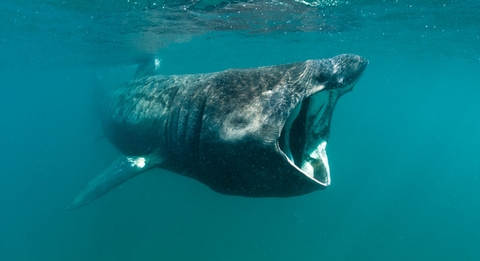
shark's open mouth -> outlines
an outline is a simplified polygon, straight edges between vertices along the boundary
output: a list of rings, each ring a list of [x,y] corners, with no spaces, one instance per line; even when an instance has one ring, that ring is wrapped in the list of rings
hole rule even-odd
[[[298,104],[289,116],[282,130],[281,135],[277,143],[280,150],[288,162],[299,171],[321,185],[326,186],[330,185],[330,171],[326,151],[326,147],[330,129],[331,116],[339,95],[334,91],[323,90],[309,97]]]

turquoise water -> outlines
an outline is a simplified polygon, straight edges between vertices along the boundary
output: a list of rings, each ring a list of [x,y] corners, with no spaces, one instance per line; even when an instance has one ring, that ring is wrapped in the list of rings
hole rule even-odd
[[[329,1],[318,7],[300,6],[290,2],[281,10],[278,3],[253,3],[238,12],[238,4],[209,7],[212,2],[185,7],[181,1],[152,6],[153,1],[121,4],[106,0],[65,4],[61,1],[25,1],[6,1],[0,10],[0,75],[0,113],[2,121],[0,129],[0,260],[478,260],[480,256],[480,166],[478,148],[480,144],[480,4],[475,1]],[[199,182],[161,170],[154,170],[134,178],[93,203],[74,211],[64,209],[85,182],[120,154],[103,137],[94,109],[99,94],[133,77],[136,60],[153,54],[162,59],[160,74],[197,73],[283,63],[334,56],[341,53],[356,53],[369,59],[370,63],[364,75],[353,91],[341,98],[334,113],[328,151],[332,177],[332,187],[303,196],[281,199],[253,199],[217,194]]]

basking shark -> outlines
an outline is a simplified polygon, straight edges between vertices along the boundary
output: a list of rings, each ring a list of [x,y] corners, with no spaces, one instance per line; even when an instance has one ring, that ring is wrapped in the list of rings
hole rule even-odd
[[[216,73],[164,76],[143,74],[113,91],[105,100],[102,111],[102,125],[106,136],[113,145],[124,154],[100,172],[83,187],[68,208],[77,208],[91,202],[132,177],[154,168],[160,168],[193,178],[205,184],[215,191],[224,194],[251,197],[287,197],[301,195],[325,188],[330,185],[330,171],[326,150],[333,110],[342,95],[352,90],[368,64],[367,59],[351,54],[342,54],[329,59],[311,60],[288,64],[247,69],[231,69]]]

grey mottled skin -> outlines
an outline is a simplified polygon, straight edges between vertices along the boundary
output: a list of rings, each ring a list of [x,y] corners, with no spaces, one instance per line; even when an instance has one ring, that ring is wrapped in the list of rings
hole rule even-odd
[[[196,179],[219,193],[252,197],[285,197],[305,194],[323,188],[329,184],[328,168],[317,159],[307,159],[306,146],[317,146],[316,139],[328,140],[332,112],[339,97],[352,89],[368,63],[365,59],[355,55],[340,55],[330,59],[314,60],[290,64],[249,69],[232,69],[217,73],[169,76],[152,76],[135,79],[120,87],[110,95],[105,102],[102,121],[106,136],[127,158],[116,160],[124,163],[128,157],[136,158],[146,157],[146,166],[132,171],[125,170],[120,179],[102,184],[102,180],[115,180],[112,169],[122,169],[117,163],[113,163],[85,186],[70,207],[75,208],[90,202],[129,178],[154,167],[166,169]],[[299,163],[309,160],[315,171],[311,178],[299,170]],[[292,113],[298,113],[287,137],[283,138],[285,134],[284,126]],[[291,150],[290,163],[282,149],[288,146]]]

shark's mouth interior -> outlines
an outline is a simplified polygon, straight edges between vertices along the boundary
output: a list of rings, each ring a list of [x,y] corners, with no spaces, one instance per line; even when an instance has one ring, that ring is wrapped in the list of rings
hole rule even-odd
[[[280,151],[282,152],[288,162],[299,171],[321,185],[326,186],[330,185],[330,172],[326,150],[327,141],[329,134],[329,127],[331,117],[337,98],[334,92],[326,91],[321,91],[304,100],[298,104],[289,116],[282,130],[281,135],[277,143]]]

